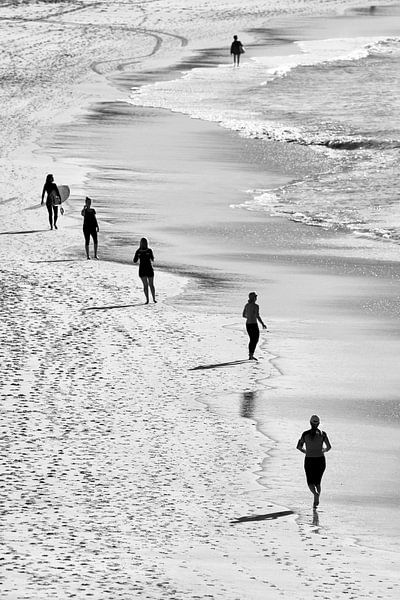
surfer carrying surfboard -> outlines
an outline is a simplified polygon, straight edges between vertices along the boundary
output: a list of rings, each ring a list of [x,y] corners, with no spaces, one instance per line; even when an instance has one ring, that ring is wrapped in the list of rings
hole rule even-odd
[[[233,35],[234,40],[231,45],[230,52],[231,55],[233,55],[234,65],[239,66],[240,62],[240,55],[245,52],[241,41],[239,40],[237,35]]]
[[[85,205],[82,210],[81,214],[84,218],[83,227],[83,231],[85,239],[85,247],[87,259],[90,260],[89,249],[90,237],[92,237],[94,245],[94,258],[98,260],[97,252],[98,244],[98,240],[97,233],[99,232],[99,228],[96,216],[96,211],[91,206],[92,200],[87,196],[85,200]]]
[[[44,197],[47,193],[46,206],[48,211],[50,228],[53,230],[53,226],[57,231],[58,206],[61,202],[60,195],[58,188],[55,182],[52,174],[48,174],[43,188],[41,202],[42,206],[44,202]]]

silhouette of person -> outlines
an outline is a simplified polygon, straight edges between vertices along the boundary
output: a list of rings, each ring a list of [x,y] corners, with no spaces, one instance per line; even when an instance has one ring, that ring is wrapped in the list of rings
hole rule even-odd
[[[311,429],[303,432],[297,444],[297,449],[301,452],[305,454],[304,467],[308,486],[314,497],[313,509],[318,508],[321,491],[321,480],[326,467],[326,463],[324,454],[330,450],[331,446],[327,434],[319,429],[320,420],[317,415],[312,415],[310,419]]]
[[[85,204],[80,214],[84,217],[83,226],[83,230],[85,241],[85,248],[87,259],[90,260],[89,249],[90,237],[92,237],[94,246],[94,257],[97,261],[98,257],[97,253],[98,245],[98,238],[97,233],[99,232],[99,228],[96,216],[96,211],[91,206],[92,201],[89,197],[85,197]]]
[[[146,238],[141,238],[139,247],[136,251],[133,260],[134,264],[139,261],[139,277],[141,278],[143,285],[143,289],[146,299],[146,304],[149,304],[149,286],[150,288],[154,303],[156,303],[154,281],[154,272],[152,264],[154,257],[152,249],[148,247],[148,242]]]
[[[233,37],[234,41],[232,42],[230,50],[230,54],[233,55],[233,59],[234,65],[235,65],[239,66],[240,62],[240,55],[245,52],[242,43],[238,40],[238,36],[234,35]]]
[[[248,301],[243,310],[242,316],[246,319],[246,329],[249,336],[249,343],[248,347],[249,353],[249,360],[258,360],[254,357],[254,353],[259,339],[259,331],[258,322],[260,322],[264,330],[266,327],[259,313],[259,307],[256,303],[257,295],[254,291],[249,293]]]
[[[51,230],[53,230],[53,223],[55,228],[57,231],[58,209],[58,205],[61,204],[61,200],[59,191],[52,174],[48,174],[42,191],[41,202],[42,206],[44,202],[44,197],[47,193],[46,203],[46,207],[48,211],[49,222]]]

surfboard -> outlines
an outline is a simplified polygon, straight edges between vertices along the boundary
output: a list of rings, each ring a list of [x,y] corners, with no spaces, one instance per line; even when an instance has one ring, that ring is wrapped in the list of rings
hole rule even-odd
[[[58,188],[60,196],[60,202],[56,202],[55,204],[60,204],[66,201],[70,195],[70,190],[69,186],[65,185],[59,185]]]

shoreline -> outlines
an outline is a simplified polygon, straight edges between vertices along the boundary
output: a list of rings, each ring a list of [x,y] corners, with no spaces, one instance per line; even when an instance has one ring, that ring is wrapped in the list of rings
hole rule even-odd
[[[269,266],[274,275],[261,285],[262,295],[267,297],[269,293],[269,288],[276,278],[279,283],[278,290],[282,283],[285,287],[285,280],[295,268],[301,266],[299,274],[303,276],[307,274],[307,278],[310,282],[313,290],[317,295],[310,306],[309,298],[303,307],[306,311],[305,315],[308,320],[310,308],[315,307],[321,295],[316,286],[319,286],[322,281],[330,286],[329,279],[338,282],[344,276],[343,266],[347,265],[348,271],[348,281],[354,290],[357,290],[358,283],[353,276],[354,266],[354,261],[353,257],[345,257],[339,260],[335,257],[330,256],[324,257],[322,253],[317,253],[315,257],[317,268],[312,265],[313,260],[312,258],[315,253],[315,246],[309,244],[310,232],[308,227],[276,219],[271,219],[271,232],[275,227],[277,222],[279,222],[278,231],[284,235],[283,239],[286,242],[295,232],[293,248],[293,254],[289,254],[286,259],[277,252],[276,248],[276,238],[271,248],[272,257],[263,251],[256,259],[253,252],[249,257],[249,262],[246,263],[250,266],[256,260],[255,265],[259,265],[260,257],[265,258],[269,262]],[[153,109],[134,109],[134,114],[139,115],[139,123],[143,123],[143,131],[145,131],[147,136],[147,143],[151,144],[151,133],[149,136],[149,125],[154,126],[156,138],[160,135],[160,128],[165,124],[166,132],[179,130],[184,132],[188,129],[193,131],[192,135],[198,135],[201,131],[200,135],[210,136],[210,139],[215,137],[215,141],[225,139],[235,138],[236,134],[223,130],[215,125],[202,122],[194,122],[187,117],[168,113],[168,111]],[[228,275],[226,283],[219,279],[219,272],[221,269],[221,260],[215,264],[216,269],[215,274],[211,277],[210,282],[217,283],[217,291],[212,291],[213,298],[222,298],[227,284],[232,294],[232,278],[229,274],[229,261],[222,263],[225,269],[228,268]],[[129,126],[129,110],[122,108],[122,114],[119,109],[120,104],[118,100],[117,105],[112,105],[117,108],[116,113],[116,123],[119,128],[119,136],[122,128]],[[274,320],[277,324],[281,319],[283,325],[288,319],[288,314],[292,309],[291,304],[281,317],[277,310],[277,303],[281,303],[282,292],[278,291],[272,307],[272,311],[275,315]],[[107,119],[114,114],[114,109],[110,109],[110,105],[106,104],[104,116],[102,110],[102,105],[92,108],[91,112],[99,115],[94,121],[96,127],[102,124],[103,118]],[[287,351],[286,347],[285,340],[281,339],[278,333],[273,332],[272,336],[269,336],[270,342],[276,344],[275,350],[273,350],[272,354],[276,353],[285,355]],[[336,233],[321,231],[311,231],[313,239],[322,240],[322,247],[324,247],[324,240],[338,239]],[[244,214],[246,215],[240,215],[239,219],[245,220],[254,225],[254,232],[257,228],[261,222],[263,228],[265,224],[259,215]],[[203,281],[204,275],[203,271],[204,265],[208,264],[208,256],[199,271],[200,279],[196,278],[191,287],[194,291],[195,295],[199,293],[199,282]],[[183,309],[191,312],[193,299],[193,292],[189,298],[189,303],[178,297],[176,301]],[[203,299],[197,304],[199,312],[209,311],[213,303],[213,299],[209,306],[203,293]],[[353,306],[349,305],[345,308],[353,318],[360,312],[356,302]],[[188,274],[194,269],[192,265],[197,264],[197,269],[199,264],[198,257],[182,270]],[[301,240],[309,250],[305,252],[305,256],[301,258],[299,255],[299,240]],[[98,166],[94,169],[94,173],[91,177],[94,185],[102,184],[101,179],[96,181],[96,171],[101,164],[102,158],[99,159]],[[319,329],[318,318],[315,326],[310,322],[311,329],[307,326],[310,329],[312,338]],[[376,275],[376,264],[373,259],[367,262],[374,276]],[[358,269],[364,281],[366,273],[361,259]],[[292,366],[296,368],[296,362],[292,365],[285,360],[284,364],[283,371],[289,367],[289,373]],[[124,74],[124,80],[128,90],[131,86],[127,74]],[[238,294],[234,291],[234,305],[237,307],[239,301]],[[396,300],[394,296],[393,301],[393,316],[396,317]],[[158,177],[155,178],[151,168],[150,173],[149,180],[157,181]],[[326,267],[333,270],[333,277],[327,276]],[[206,295],[212,290],[207,284],[204,291]],[[168,241],[168,237],[159,244],[162,248]],[[243,144],[248,150],[249,140],[244,140]],[[104,134],[97,134],[104,144]],[[300,386],[300,390],[307,389],[307,383]],[[371,287],[367,284],[367,295],[371,293]],[[281,331],[289,334],[285,324]],[[106,143],[107,153],[110,153],[110,144]],[[144,213],[144,222],[148,222],[149,217]],[[325,378],[326,369],[325,365],[321,370]],[[87,123],[90,126],[93,121],[92,115]],[[295,378],[297,386],[300,384],[299,377]],[[324,349],[320,344],[320,350],[324,356]],[[210,144],[215,142],[207,142],[207,148],[211,148]],[[227,150],[227,144],[223,144],[224,152]],[[316,395],[320,395],[321,390],[317,388]],[[269,436],[268,432],[264,428],[264,435]],[[122,242],[125,243],[125,233],[122,237]],[[307,330],[302,335],[310,336]],[[232,310],[228,310],[228,314],[233,315]],[[327,411],[323,405],[320,410]],[[133,74],[134,82],[136,79],[137,75]],[[170,265],[166,265],[166,270],[170,269]],[[301,373],[304,378],[304,371],[302,368]],[[322,300],[326,294],[322,292]],[[298,397],[299,391],[293,395]],[[90,136],[93,145],[93,135]],[[325,314],[320,309],[319,314]],[[146,210],[151,213],[152,208]],[[343,287],[342,283],[337,288]],[[78,128],[81,128],[81,124],[78,124]],[[346,297],[347,303],[350,298]],[[104,203],[102,210],[106,207]],[[121,249],[125,250],[122,244]],[[343,423],[339,424],[342,428]],[[113,122],[113,118],[111,118],[111,123]],[[166,137],[166,134],[160,137]],[[82,146],[85,147],[85,141]],[[176,234],[177,230],[172,232]],[[323,279],[319,280],[322,275]],[[152,147],[155,145],[153,141]],[[172,160],[176,161],[176,157]],[[110,214],[112,217],[112,209]],[[154,227],[154,219],[152,224]],[[282,178],[282,175],[277,176]],[[138,171],[140,174],[140,167]],[[271,257],[273,261],[271,264]]]
[[[398,597],[397,552],[352,545],[333,517],[340,503],[328,499],[340,469],[329,459],[327,493],[318,522],[306,505],[307,492],[301,467],[292,461],[293,445],[299,424],[311,407],[300,398],[309,381],[307,377],[299,393],[298,386],[310,364],[298,366],[297,351],[314,361],[317,378],[327,373],[318,369],[318,350],[324,351],[330,332],[324,320],[338,310],[332,326],[347,328],[364,296],[379,303],[392,286],[366,282],[362,264],[358,267],[366,288],[360,291],[360,278],[343,277],[340,261],[331,265],[336,277],[326,276],[327,257],[319,269],[310,268],[311,257],[299,257],[299,247],[309,235],[307,229],[270,219],[267,232],[277,229],[293,240],[293,251],[281,265],[274,245],[249,254],[246,260],[256,271],[265,260],[269,271],[261,276],[262,315],[272,313],[272,332],[260,340],[260,348],[268,354],[250,371],[248,361],[237,368],[187,372],[193,365],[236,359],[248,343],[237,310],[250,277],[220,277],[217,258],[214,277],[202,278],[208,255],[198,269],[206,290],[194,312],[182,296],[199,292],[198,283],[159,271],[162,303],[136,314],[136,295],[141,306],[142,293],[136,271],[117,261],[84,262],[83,239],[75,217],[81,202],[73,195],[58,240],[74,239],[69,260],[45,229],[27,243],[22,235],[1,236],[3,273],[14,276],[6,300],[11,352],[16,373],[7,364],[10,389],[6,407],[12,416],[8,438],[16,460],[6,478],[14,492],[10,504],[8,568],[18,571],[24,595],[42,600],[74,593],[81,599],[91,596],[130,599],[133,594],[148,598],[224,597],[246,599],[308,598],[310,592],[329,599],[345,593],[351,598]],[[230,135],[179,117],[183,130],[204,131],[206,153]],[[333,409],[319,400],[319,408],[329,414],[329,428],[342,432],[335,448],[339,462],[346,459],[341,451],[349,431]],[[296,279],[303,288],[298,312],[281,300],[295,292],[286,282]],[[320,286],[332,289],[342,281],[331,307],[324,305],[312,319],[311,312],[328,295],[318,290]],[[255,232],[260,231],[260,217],[235,215],[227,225],[246,223]],[[329,380],[321,379],[309,390],[329,401]],[[65,174],[76,169],[57,147],[55,162]],[[167,129],[176,118],[169,116],[144,118],[144,131],[165,120]],[[238,262],[228,245],[225,256],[220,246],[222,270]],[[225,314],[211,308],[228,293],[232,304]],[[33,211],[29,214],[38,230],[45,216]],[[33,470],[29,477],[19,468],[18,455]],[[41,564],[36,577],[34,560],[26,562],[31,549]],[[32,543],[24,539],[28,527],[33,527],[37,537]],[[364,314],[358,323],[370,334],[371,324]],[[37,156],[51,156],[51,144],[47,143]],[[25,379],[16,404],[12,402],[23,374]],[[32,257],[52,263],[32,267]],[[82,170],[89,174],[93,164],[84,159]],[[294,477],[292,488],[284,489],[285,477]],[[86,132],[77,123],[80,145]],[[18,424],[27,432],[27,442],[19,435]],[[14,598],[10,578],[5,593]],[[31,366],[26,361],[26,354],[36,357]],[[31,448],[40,461],[32,465]],[[77,308],[85,302],[90,304],[85,312]],[[76,263],[78,243],[83,257]],[[350,342],[341,336],[331,343]],[[233,527],[232,520],[249,517]],[[287,454],[283,464],[276,452]],[[226,182],[231,172],[229,165],[224,174]],[[345,397],[340,397],[341,409],[346,407]],[[19,480],[26,486],[19,496]],[[309,294],[314,290],[316,295],[310,305]],[[15,289],[21,306],[15,306]],[[46,591],[39,577],[49,584]],[[15,244],[20,254],[11,254]],[[131,272],[137,280],[132,287]]]

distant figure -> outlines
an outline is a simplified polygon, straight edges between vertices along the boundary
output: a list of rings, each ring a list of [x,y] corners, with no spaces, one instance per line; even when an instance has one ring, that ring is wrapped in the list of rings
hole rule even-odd
[[[233,57],[234,65],[235,65],[239,66],[240,62],[240,55],[245,52],[242,44],[238,39],[237,35],[233,35],[234,40],[231,45],[230,54],[234,56]]]
[[[92,200],[88,197],[85,197],[85,205],[80,214],[84,217],[83,227],[83,231],[85,240],[85,247],[87,259],[90,260],[89,249],[90,237],[92,237],[94,245],[94,258],[98,259],[97,251],[98,247],[98,238],[97,233],[99,232],[99,228],[96,216],[96,212],[95,209],[91,208],[91,204]]]
[[[308,486],[314,497],[313,509],[318,508],[321,489],[321,479],[326,467],[326,463],[324,453],[329,451],[331,447],[327,434],[319,429],[320,420],[317,415],[313,415],[310,419],[311,429],[303,432],[297,444],[297,449],[301,452],[305,454],[304,467]],[[303,447],[305,444],[305,450]]]
[[[150,288],[154,303],[156,303],[154,283],[154,272],[152,264],[154,257],[152,249],[148,247],[148,243],[146,238],[142,238],[140,241],[140,246],[136,251],[133,260],[134,264],[139,261],[139,276],[143,283],[143,288],[146,299],[146,304],[149,304],[149,286]]]
[[[249,338],[249,344],[248,348],[249,352],[249,360],[258,360],[254,357],[254,353],[259,339],[259,333],[258,320],[264,329],[267,329],[259,314],[259,307],[256,303],[257,295],[255,292],[250,292],[248,301],[243,310],[242,316],[246,319],[246,327]]]
[[[52,174],[48,174],[43,188],[41,200],[41,206],[44,202],[44,197],[47,193],[46,205],[48,212],[49,222],[51,230],[53,230],[53,223],[55,228],[57,231],[58,210],[58,206],[61,202],[60,194],[57,186],[55,182]]]

